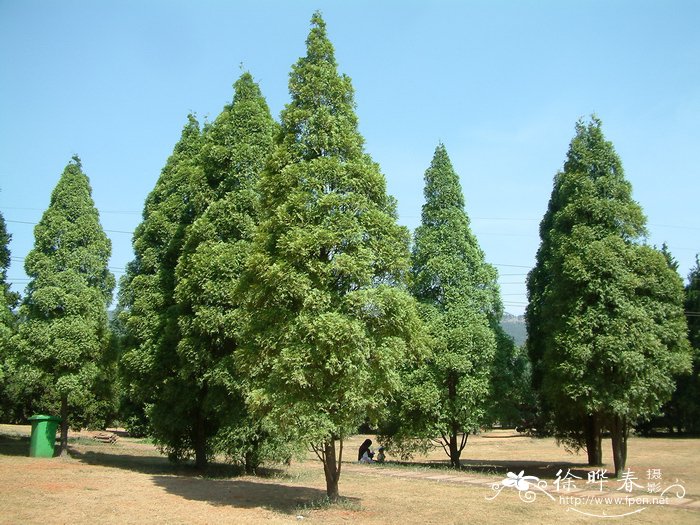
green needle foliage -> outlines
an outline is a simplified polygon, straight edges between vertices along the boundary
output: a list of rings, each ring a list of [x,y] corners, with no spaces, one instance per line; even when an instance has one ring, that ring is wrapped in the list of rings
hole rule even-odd
[[[700,258],[696,257],[696,263],[688,275],[688,284],[685,289],[685,308],[689,330],[688,334],[689,340],[693,348],[693,364],[691,374],[687,376],[681,376],[678,380],[678,388],[674,396],[677,401],[678,408],[677,410],[681,428],[694,433],[700,433]]]
[[[700,349],[700,257],[696,256],[696,263],[694,268],[692,268],[688,276],[688,284],[685,289],[685,310],[688,317],[689,339],[694,348]]]
[[[204,212],[212,194],[199,161],[203,140],[197,120],[190,114],[187,123],[153,190],[146,199],[142,221],[135,231],[133,242],[135,258],[128,266],[120,285],[119,318],[125,335],[122,343],[121,374],[126,402],[122,410],[136,422],[143,422],[142,412],[145,406],[151,431],[158,444],[174,459],[188,457],[199,443],[197,460],[201,467],[206,461],[206,453],[197,437],[203,437],[190,411],[196,402],[190,395],[189,384],[180,377],[181,363],[177,350],[181,337],[179,326],[180,309],[175,300],[175,271],[183,246],[187,228]]]
[[[693,359],[692,369],[689,374],[678,377],[676,389],[671,399],[663,408],[663,416],[659,418],[654,418],[640,425],[643,432],[651,430],[655,424],[664,425],[672,432],[676,430],[695,434],[700,433],[700,260],[696,259],[696,263],[688,275],[688,283],[685,289],[685,309],[688,326],[688,337],[692,347]]]
[[[496,350],[496,334],[493,326],[502,315],[496,268],[484,262],[484,254],[470,228],[461,187],[444,146],[440,144],[436,149],[432,162],[425,174],[425,203],[422,210],[422,224],[416,229],[412,261],[412,292],[419,302],[431,342],[431,353],[419,366],[409,368],[404,375],[403,390],[386,431],[386,440],[392,449],[404,456],[409,455],[414,447],[426,448],[437,435],[453,467],[460,468],[460,456],[470,433],[476,431],[484,423],[490,387],[491,368]]]
[[[396,224],[395,201],[386,194],[386,184],[378,166],[363,151],[363,140],[358,131],[350,78],[337,73],[333,47],[327,37],[324,19],[317,13],[312,17],[306,55],[293,66],[289,83],[291,101],[281,113],[282,127],[279,143],[261,179],[261,220],[239,291],[247,313],[243,343],[236,352],[237,363],[250,379],[248,402],[256,414],[266,414],[277,423],[279,432],[310,444],[323,463],[329,499],[337,500],[343,439],[368,417],[376,418],[390,395],[399,387],[398,367],[418,343],[420,324],[412,298],[401,286],[409,266],[408,230]]]
[[[548,209],[540,228],[541,242],[535,267],[528,277],[528,348],[534,369],[534,385],[540,394],[543,408],[553,422],[557,435],[573,446],[586,445],[591,465],[602,463],[601,433],[604,428],[611,432],[616,476],[625,468],[629,424],[654,414],[673,392],[675,375],[687,369],[690,362],[683,311],[683,292],[681,280],[660,251],[637,243],[645,232],[645,220],[641,208],[631,197],[631,185],[625,179],[620,161],[611,144],[603,136],[600,119],[593,117],[589,124],[578,121],[563,170],[556,175]]]
[[[15,388],[19,385],[13,380],[15,369],[15,356],[11,349],[11,339],[17,328],[16,315],[14,311],[19,301],[19,294],[10,291],[10,285],[7,281],[7,271],[10,265],[11,257],[9,246],[12,236],[7,232],[6,223],[1,212],[0,215],[0,421],[11,421],[15,419],[15,407],[17,399]]]
[[[206,134],[202,158],[209,183],[217,186],[217,198],[188,230],[177,270],[176,299],[180,308],[179,324],[182,338],[177,347],[181,365],[178,376],[189,385],[188,399],[194,400],[190,416],[197,418],[208,440],[214,439],[213,448],[225,453],[233,460],[244,464],[248,473],[253,472],[262,459],[275,459],[279,451],[266,428],[263,419],[250,417],[246,409],[242,390],[244,378],[238,374],[232,361],[232,355],[238,344],[239,308],[235,293],[252,241],[259,208],[256,187],[259,176],[272,150],[277,128],[259,88],[249,73],[244,73],[236,83],[233,104],[225,108]]]
[[[6,223],[1,212],[0,215],[0,306],[2,309],[0,312],[0,344],[4,346],[8,341],[15,324],[15,316],[13,312],[19,301],[19,295],[15,292],[10,291],[10,285],[7,281],[7,271],[10,265],[11,257],[11,253],[9,247],[12,235],[7,232]]]
[[[115,281],[107,266],[112,246],[100,225],[98,212],[94,205],[87,176],[82,172],[79,158],[74,156],[73,161],[68,164],[52,194],[50,204],[35,229],[35,245],[25,260],[25,269],[30,281],[20,312],[22,322],[16,339],[19,359],[23,369],[22,375],[41,397],[36,407],[53,411],[60,405],[62,454],[67,454],[67,433],[70,417],[75,427],[89,419],[89,411],[95,407],[95,392],[103,378],[102,364],[110,342],[106,309],[111,301]]]

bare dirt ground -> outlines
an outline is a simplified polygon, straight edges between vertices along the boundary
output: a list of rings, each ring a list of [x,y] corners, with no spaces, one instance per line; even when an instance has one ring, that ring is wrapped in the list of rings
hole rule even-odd
[[[432,523],[436,524],[526,522],[553,523],[597,523],[607,516],[626,523],[700,523],[700,439],[631,438],[629,465],[636,487],[627,493],[621,480],[607,479],[601,492],[596,485],[586,483],[588,470],[584,455],[570,455],[549,439],[531,439],[511,431],[497,430],[472,437],[463,454],[465,469],[459,472],[445,468],[445,456],[441,449],[406,463],[391,460],[385,465],[360,465],[351,461],[365,436],[355,436],[346,442],[340,489],[345,501],[332,507],[322,503],[325,487],[321,463],[310,458],[287,467],[272,467],[257,477],[235,475],[234,469],[218,463],[203,477],[189,466],[173,466],[149,443],[121,436],[114,444],[97,442],[90,432],[71,435],[72,459],[27,458],[29,427],[0,425],[0,523],[273,523]],[[492,488],[511,473],[521,472],[548,482],[543,491],[530,482],[529,492],[499,485],[500,493]],[[554,490],[558,469],[581,477],[570,490]],[[662,503],[659,492],[677,483],[685,491],[681,499],[668,490]],[[609,459],[610,443],[606,440],[604,453]],[[595,500],[606,495],[619,500]]]

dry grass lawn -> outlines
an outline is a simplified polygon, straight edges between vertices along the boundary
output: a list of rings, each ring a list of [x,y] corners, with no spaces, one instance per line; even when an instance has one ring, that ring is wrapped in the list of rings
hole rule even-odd
[[[218,464],[204,477],[187,466],[172,466],[150,444],[124,437],[115,444],[98,443],[84,433],[71,443],[72,459],[27,458],[29,427],[0,425],[0,523],[291,523],[434,523],[438,524],[523,522],[532,523],[596,523],[602,519],[580,514],[615,515],[634,513],[615,520],[630,523],[700,523],[700,439],[631,438],[629,465],[641,486],[631,494],[635,497],[649,497],[647,470],[660,469],[663,489],[678,479],[687,492],[682,500],[674,498],[664,505],[617,505],[604,502],[574,505],[558,498],[572,494],[552,492],[552,483],[560,467],[584,478],[576,484],[586,491],[574,494],[580,498],[601,495],[586,484],[585,455],[569,455],[549,439],[533,439],[508,431],[495,431],[472,437],[464,452],[465,470],[456,472],[446,469],[442,449],[408,463],[390,462],[385,465],[361,465],[351,462],[364,436],[355,436],[347,442],[340,489],[346,500],[335,506],[324,505],[325,485],[321,464],[310,457],[289,467],[265,471],[263,477],[235,476],[231,468]],[[520,472],[546,480],[554,501],[541,492],[532,503],[523,502],[514,488],[505,488],[494,500],[491,485],[505,479],[507,471]],[[630,496],[624,491],[616,491],[621,482],[611,479],[605,489],[605,495]],[[610,443],[605,443],[604,455],[610,456]]]

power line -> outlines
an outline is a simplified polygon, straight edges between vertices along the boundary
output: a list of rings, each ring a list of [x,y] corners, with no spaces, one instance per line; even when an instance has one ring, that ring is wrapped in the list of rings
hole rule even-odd
[[[7,224],[8,223],[14,223],[32,225],[36,225],[38,224],[34,222],[24,221],[12,220],[6,219]],[[103,232],[116,233],[129,234],[129,235],[133,234],[133,231],[124,231],[118,230],[104,229]]]
[[[13,256],[12,258],[11,256],[11,260],[19,262],[23,261],[26,259],[23,257],[17,257]],[[108,269],[115,270],[125,270],[125,268],[123,267],[118,267],[108,266]]]
[[[101,210],[97,209],[100,214],[104,213],[119,214],[141,214],[141,211],[127,210]],[[24,207],[2,206],[3,209],[17,210],[32,211],[45,211],[45,209],[38,208]]]

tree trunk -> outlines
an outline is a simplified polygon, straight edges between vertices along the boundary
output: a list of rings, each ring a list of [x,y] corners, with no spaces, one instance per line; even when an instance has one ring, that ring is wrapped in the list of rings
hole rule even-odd
[[[251,475],[255,474],[256,470],[260,463],[259,456],[259,444],[256,440],[255,442],[251,443],[251,449],[246,452],[244,460],[245,462],[245,473]]]
[[[626,465],[627,453],[627,440],[629,431],[626,417],[614,416],[611,422],[611,432],[615,477],[619,478]]]
[[[450,462],[451,467],[459,470],[461,467],[460,457],[462,451],[466,444],[468,433],[463,433],[461,440],[457,440],[460,432],[460,425],[454,418],[450,424],[450,431],[448,443]],[[450,372],[448,379],[448,398],[451,405],[455,405],[457,398],[457,378],[455,372]]]
[[[337,502],[339,497],[338,484],[341,472],[341,467],[343,444],[342,437],[339,441],[340,445],[337,459],[336,461],[335,438],[325,442],[319,456],[322,460],[325,474],[328,499],[332,502]]]
[[[68,435],[68,409],[67,394],[63,394],[61,397],[61,421],[60,444],[59,448],[61,457],[68,457],[68,447],[67,443]]]
[[[584,432],[585,431],[586,446],[588,458],[588,465],[593,466],[599,466],[603,464],[602,459],[602,435],[599,416],[596,414],[587,415]]]
[[[462,433],[461,438],[459,436],[459,428],[457,423],[453,422],[451,426],[451,433],[450,433],[448,446],[450,459],[450,467],[458,470],[461,469],[461,453],[466,445],[469,433],[467,432]]]
[[[195,461],[195,465],[196,469],[202,471],[206,469],[207,465],[207,452],[206,441],[205,424],[201,415],[201,413],[198,413],[195,420],[194,437]]]
[[[450,433],[449,447],[450,457],[450,461],[451,467],[456,469],[460,469],[461,465],[460,460],[460,452],[458,448],[457,441],[457,436],[455,431]]]

